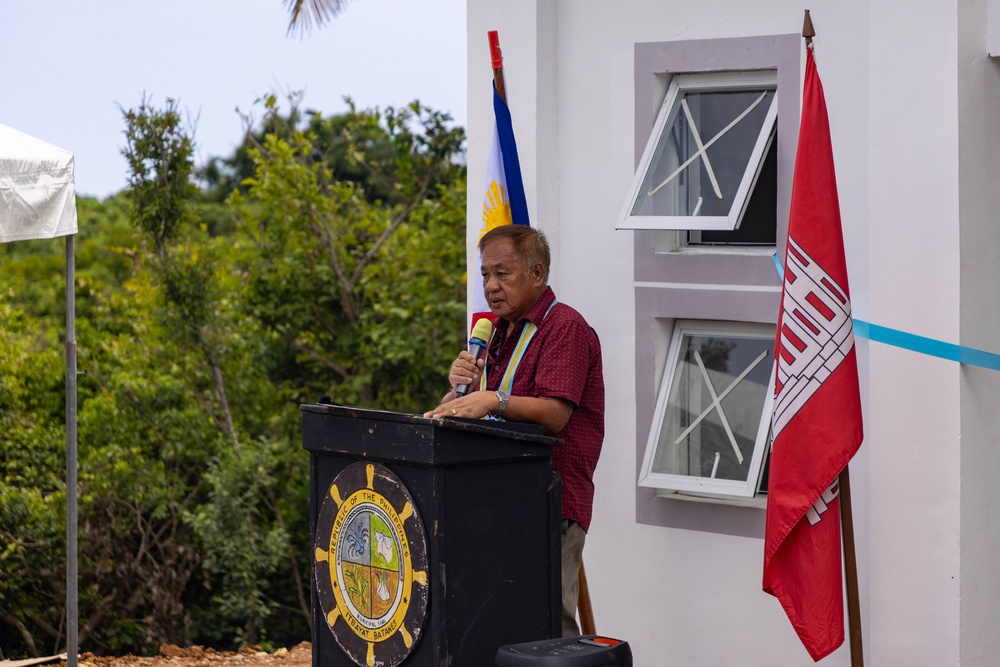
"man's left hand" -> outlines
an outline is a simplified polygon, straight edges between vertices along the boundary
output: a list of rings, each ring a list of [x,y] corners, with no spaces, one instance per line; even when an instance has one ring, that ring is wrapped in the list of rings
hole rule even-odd
[[[475,419],[481,418],[499,408],[499,400],[493,391],[475,391],[467,395],[444,403],[425,413],[424,417],[432,418],[451,417],[463,417]]]

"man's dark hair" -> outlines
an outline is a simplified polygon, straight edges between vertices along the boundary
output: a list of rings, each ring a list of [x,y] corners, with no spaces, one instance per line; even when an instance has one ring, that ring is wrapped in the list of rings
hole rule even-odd
[[[512,244],[515,257],[528,271],[537,263],[543,264],[545,282],[548,281],[550,265],[550,248],[544,233],[527,225],[506,224],[495,228],[485,234],[480,240],[478,246],[480,253],[483,253],[492,242],[502,239],[508,239]]]

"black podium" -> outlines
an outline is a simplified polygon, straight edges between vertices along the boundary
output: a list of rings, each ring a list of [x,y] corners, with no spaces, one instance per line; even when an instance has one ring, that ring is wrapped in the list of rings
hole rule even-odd
[[[562,441],[543,435],[541,426],[467,419],[430,420],[419,416],[330,405],[302,405],[303,445],[311,457],[311,532],[315,550],[313,566],[313,667],[352,665],[428,667],[491,665],[501,645],[560,637],[560,483],[551,466],[551,449]]]

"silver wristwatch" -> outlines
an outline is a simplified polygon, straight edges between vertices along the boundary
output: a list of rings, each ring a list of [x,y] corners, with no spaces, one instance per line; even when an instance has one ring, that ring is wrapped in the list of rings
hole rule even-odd
[[[509,398],[509,394],[501,390],[497,390],[496,395],[498,399],[498,407],[494,414],[498,418],[503,418],[504,413],[508,403]]]

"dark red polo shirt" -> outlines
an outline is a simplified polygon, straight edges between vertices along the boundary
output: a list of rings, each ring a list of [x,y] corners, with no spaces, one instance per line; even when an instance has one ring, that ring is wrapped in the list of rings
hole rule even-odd
[[[494,391],[498,389],[526,322],[530,320],[538,327],[514,375],[511,396],[556,397],[570,401],[575,408],[567,424],[556,436],[563,440],[564,446],[553,448],[553,465],[562,477],[562,518],[575,520],[587,531],[590,527],[594,493],[593,476],[603,443],[605,400],[600,342],[596,333],[576,310],[562,303],[556,303],[553,291],[548,287],[525,317],[517,322],[512,332],[507,336],[507,321],[501,318],[497,322],[490,342],[487,363],[487,390]]]

